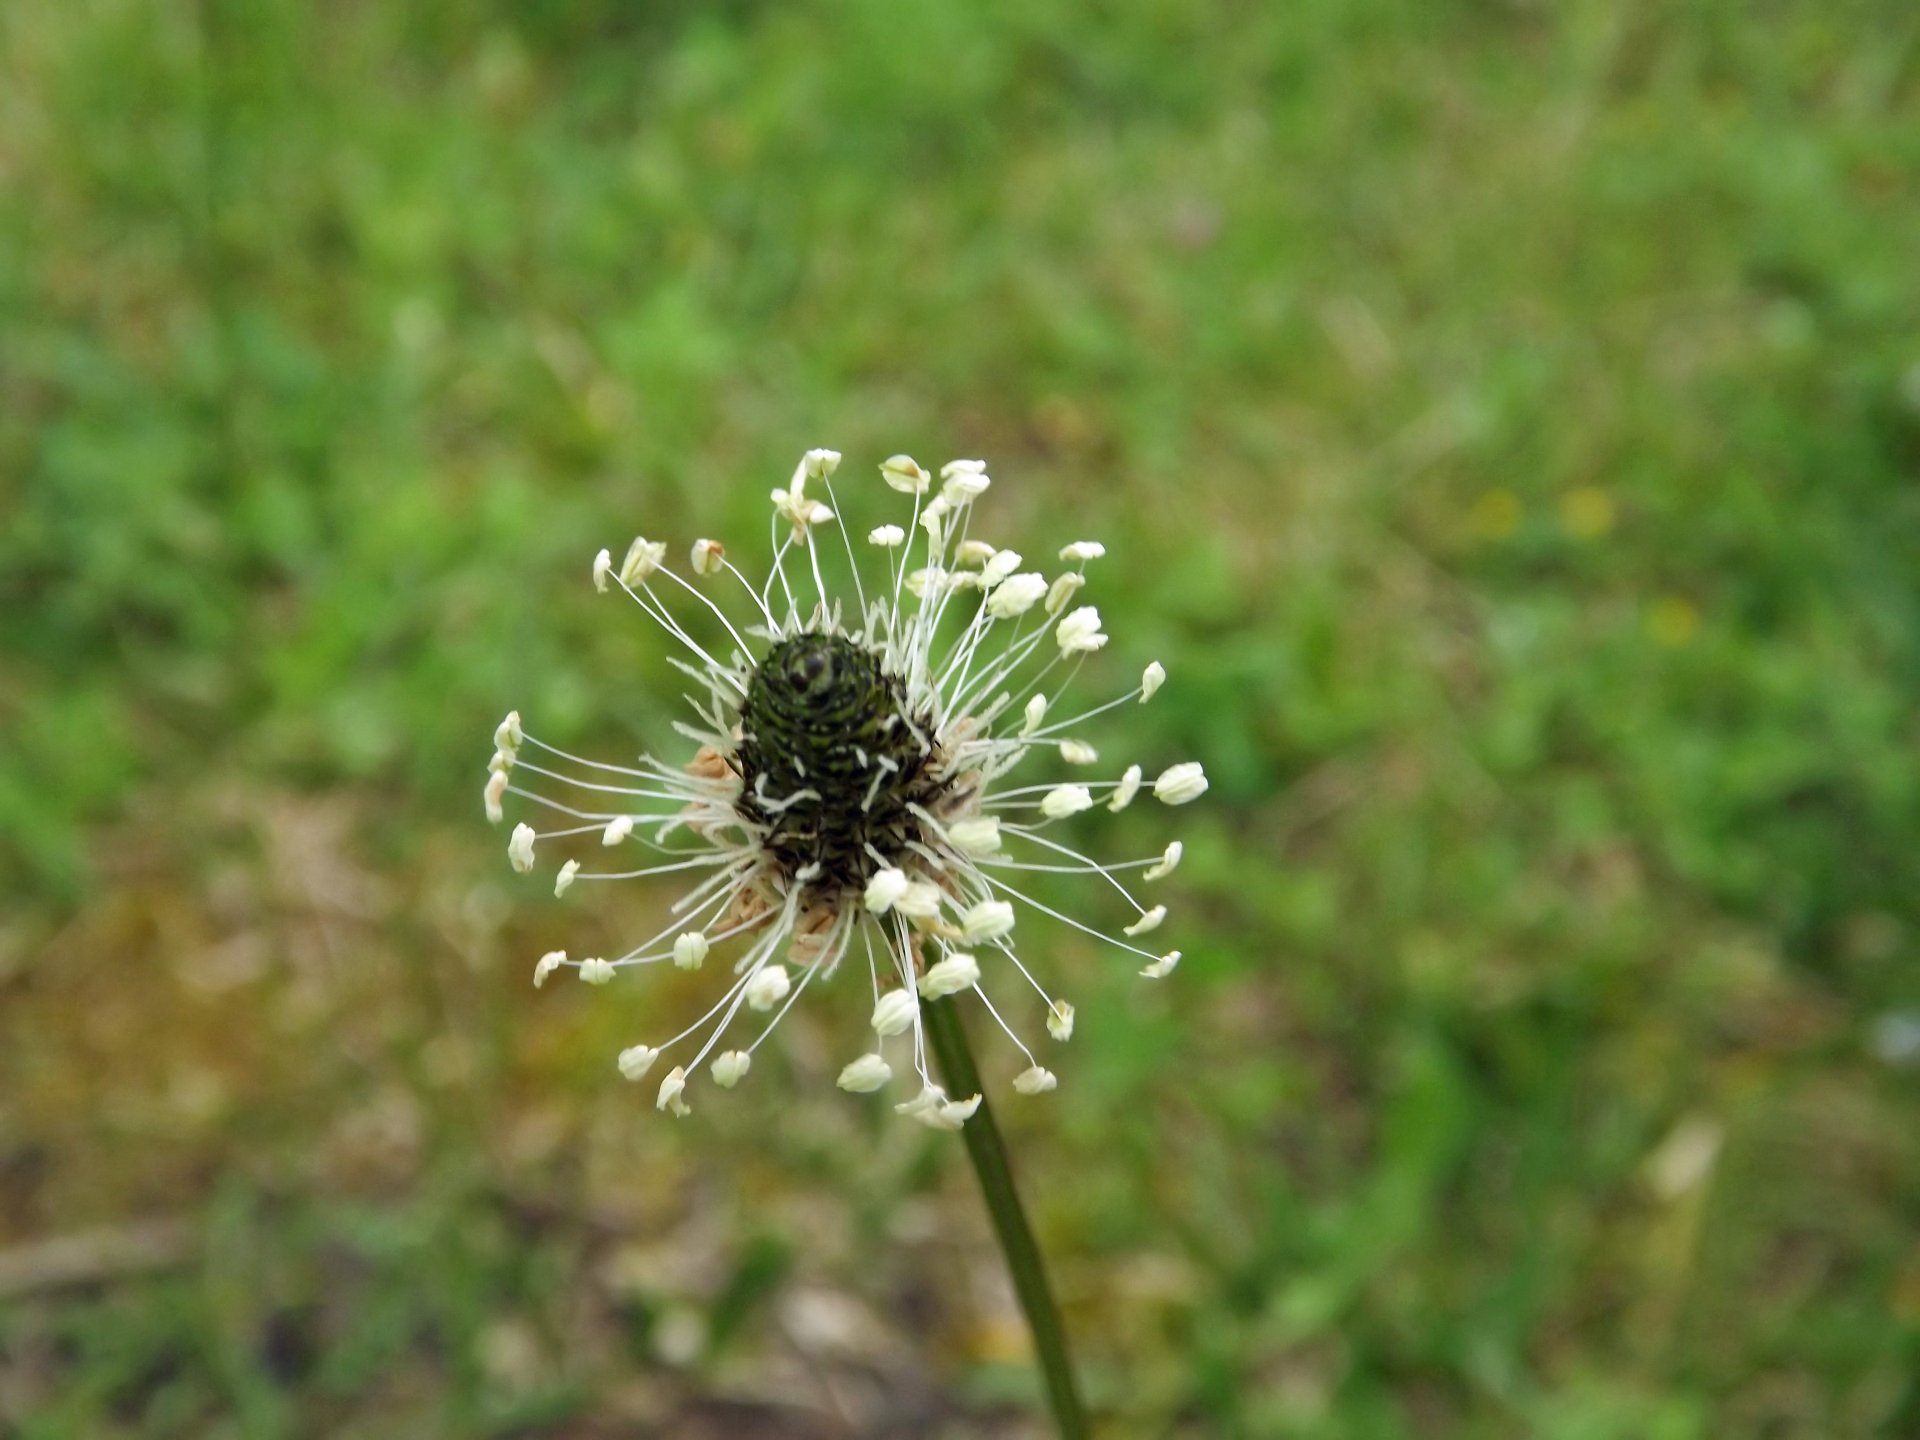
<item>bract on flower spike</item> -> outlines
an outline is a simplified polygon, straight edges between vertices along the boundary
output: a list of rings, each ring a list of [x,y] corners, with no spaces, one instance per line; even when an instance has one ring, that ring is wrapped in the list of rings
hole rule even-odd
[[[930,1071],[926,1031],[954,1005],[980,1006],[1028,1063],[1011,1084],[1019,1094],[1046,1094],[1058,1083],[1012,1027],[1018,1010],[985,999],[1001,986],[1030,987],[1056,1041],[1072,1036],[1074,1007],[1048,993],[1014,940],[1021,906],[1054,916],[1135,958],[1144,975],[1164,979],[1180,960],[1134,943],[1164,923],[1167,908],[1135,900],[1128,877],[1163,878],[1181,859],[1177,839],[1159,856],[1106,864],[1069,844],[1063,830],[1097,805],[1123,810],[1144,785],[1139,765],[1110,780],[1014,782],[1012,775],[1039,760],[1096,767],[1097,749],[1068,732],[1131,698],[1150,699],[1166,679],[1158,662],[1146,666],[1137,687],[1106,703],[1073,707],[1058,687],[1109,640],[1098,608],[1073,603],[1102,544],[1075,540],[1058,553],[1071,568],[1053,578],[1022,569],[1021,553],[970,537],[973,510],[992,485],[983,460],[950,461],[935,475],[907,454],[884,460],[872,493],[900,505],[897,520],[850,532],[834,487],[840,454],[816,448],[804,453],[784,487],[772,490],[774,555],[764,579],[749,580],[718,539],[696,539],[673,569],[665,542],[635,538],[619,563],[601,549],[590,564],[591,583],[661,626],[693,681],[690,754],[621,765],[578,758],[529,733],[516,712],[497,725],[482,808],[500,823],[510,795],[561,819],[548,831],[520,820],[507,846],[514,869],[531,872],[543,844],[578,847],[556,870],[556,895],[587,879],[677,877],[688,885],[655,934],[619,954],[573,964],[582,982],[603,986],[621,969],[666,963],[692,973],[725,945],[731,977],[702,1020],[663,1044],[620,1051],[619,1072],[636,1081],[676,1055],[655,1099],[664,1112],[687,1115],[686,1090],[701,1068],[723,1089],[747,1076],[756,1047],[816,981],[829,982],[851,955],[869,977],[876,1048],[839,1071],[840,1089],[871,1093],[894,1078],[886,1048],[900,1046],[919,1091],[896,1109],[936,1129],[960,1129],[981,1098],[949,1095]],[[1134,913],[1119,931],[1051,909],[1036,898],[1028,872],[1078,873],[1120,893]],[[1188,804],[1207,790],[1203,768],[1191,762],[1165,767],[1151,787],[1167,805]],[[854,564],[850,593],[833,594],[814,546],[825,539]],[[540,958],[536,985],[572,961],[556,950]],[[587,855],[640,854],[640,859],[586,870]],[[879,551],[856,551],[855,532]]]

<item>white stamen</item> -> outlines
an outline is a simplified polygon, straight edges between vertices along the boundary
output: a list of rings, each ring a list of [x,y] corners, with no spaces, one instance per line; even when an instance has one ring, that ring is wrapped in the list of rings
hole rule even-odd
[[[617,1066],[622,1076],[630,1082],[636,1082],[644,1077],[661,1054],[661,1050],[641,1044],[622,1050],[617,1057]]]
[[[1155,780],[1153,789],[1156,798],[1169,805],[1181,805],[1196,799],[1209,788],[1201,763],[1185,762],[1169,767]]]
[[[1097,763],[1098,753],[1093,746],[1078,740],[1069,739],[1061,742],[1059,748],[1062,760],[1067,764],[1079,766]]]
[[[908,455],[898,454],[881,463],[879,468],[883,479],[889,487],[901,493],[919,495],[925,493],[931,484],[931,475]]]
[[[869,881],[865,891],[864,901],[867,909],[876,914],[883,914],[895,906],[908,891],[911,883],[903,871],[890,867],[876,872]]]
[[[663,1111],[669,1111],[677,1117],[684,1117],[691,1111],[682,1098],[687,1083],[685,1067],[674,1067],[663,1080],[657,1094],[656,1109]]]
[[[666,554],[667,548],[663,542],[651,542],[642,536],[634,538],[623,560],[618,573],[621,583],[629,587],[642,583],[658,570]]]
[[[554,893],[556,898],[563,896],[565,892],[572,884],[580,868],[579,861],[570,859],[563,864],[555,882]]]
[[[1036,693],[1028,701],[1024,709],[1021,735],[1027,735],[1032,733],[1040,726],[1049,704],[1044,694]]]
[[[630,815],[620,815],[611,820],[605,827],[602,836],[602,845],[608,847],[618,845],[633,833],[635,822],[634,817]]]
[[[733,1089],[751,1068],[751,1056],[749,1052],[742,1050],[726,1051],[715,1059],[710,1068],[710,1074],[717,1085],[725,1089]]]
[[[1125,928],[1123,933],[1132,938],[1156,930],[1164,921],[1167,914],[1167,907],[1163,903],[1148,910],[1133,924]]]
[[[582,982],[596,986],[608,984],[615,977],[615,967],[603,958],[591,958],[581,961],[578,969],[579,977]]]
[[[1139,703],[1145,704],[1160,689],[1166,678],[1165,668],[1156,661],[1151,663],[1143,670]]]
[[[608,579],[612,565],[610,550],[602,549],[595,556],[592,567],[592,578],[595,590],[604,594],[608,587]]]
[[[791,986],[790,977],[784,965],[776,962],[762,966],[748,981],[745,990],[746,1003],[755,1011],[764,1012],[769,1010],[789,993]]]
[[[1085,576],[1077,572],[1067,572],[1057,577],[1047,592],[1046,611],[1049,615],[1059,614],[1086,582]]]
[[[893,1077],[891,1068],[882,1056],[876,1053],[869,1053],[844,1067],[836,1082],[839,1088],[855,1093],[870,1093],[883,1087]]]
[[[536,964],[533,982],[536,988],[543,986],[545,982],[554,972],[565,964],[567,958],[565,950],[545,953]]]
[[[973,955],[955,951],[928,969],[918,982],[919,993],[924,999],[933,1000],[952,995],[971,988],[979,982],[981,974],[977,961]]]
[[[1054,1073],[1036,1064],[1015,1077],[1013,1084],[1015,1090],[1024,1095],[1036,1095],[1052,1091],[1057,1087],[1057,1078]]]
[[[690,971],[699,969],[709,952],[709,942],[706,935],[698,930],[681,933],[675,940],[672,949],[673,962],[677,968]]]
[[[1164,978],[1176,968],[1181,958],[1181,952],[1175,949],[1144,967],[1139,973],[1146,978],[1159,979]]]
[[[1070,1039],[1074,1029],[1075,1010],[1072,1004],[1063,1000],[1056,1000],[1051,1003],[1046,1023],[1050,1034],[1058,1041],[1064,1042]]]
[[[889,1037],[901,1034],[915,1024],[918,1012],[918,1003],[913,993],[905,988],[892,990],[883,995],[876,1005],[871,1018],[871,1026],[879,1036]]]
[[[955,822],[948,827],[947,836],[951,845],[962,854],[975,857],[991,854],[1001,848],[1000,819],[996,817],[978,817]]]
[[[1154,881],[1163,878],[1173,872],[1179,864],[1183,855],[1184,847],[1181,841],[1175,840],[1167,846],[1160,861],[1143,872],[1143,880]]]
[[[1102,557],[1105,553],[1105,545],[1096,541],[1076,541],[1063,548],[1059,553],[1059,557],[1062,561],[1083,563]]]
[[[1109,638],[1101,633],[1101,621],[1097,607],[1083,606],[1069,613],[1056,627],[1055,637],[1062,654],[1090,653],[1103,647]]]
[[[516,825],[510,837],[508,855],[513,869],[520,873],[527,873],[533,868],[536,833],[531,826],[521,823]]]
[[[1129,766],[1116,786],[1114,793],[1109,799],[1107,807],[1111,812],[1118,812],[1125,809],[1134,799],[1141,785],[1142,775],[1141,767],[1136,764]]]
[[[725,547],[720,542],[707,538],[697,539],[691,549],[690,564],[696,575],[707,576],[719,573],[725,566]]]
[[[485,813],[489,822],[496,825],[502,823],[503,817],[502,801],[510,783],[510,776],[504,769],[490,774],[483,793]]]
[[[1015,914],[1011,903],[990,899],[978,903],[965,912],[961,922],[963,935],[970,941],[990,939],[1006,934],[1015,927]]]
[[[1040,804],[1041,813],[1052,819],[1061,819],[1092,807],[1093,801],[1087,786],[1069,784],[1056,787],[1047,793]]]

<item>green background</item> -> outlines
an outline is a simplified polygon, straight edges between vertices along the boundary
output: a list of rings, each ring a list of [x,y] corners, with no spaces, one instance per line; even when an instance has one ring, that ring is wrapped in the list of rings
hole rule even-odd
[[[720,535],[750,571],[763,559],[766,495],[808,445],[839,447],[854,520],[898,520],[871,467],[892,451],[990,461],[984,533],[1038,557],[1083,534],[1108,544],[1090,592],[1113,636],[1086,695],[1162,660],[1167,690],[1089,730],[1108,757],[1205,760],[1212,793],[1075,832],[1110,855],[1187,840],[1167,934],[1188,960],[1158,987],[1064,929],[1022,925],[1026,954],[1080,1009],[1057,1096],[1000,1103],[1092,1393],[1113,1437],[1851,1438],[1920,1435],[1920,980],[1920,18],[1908,4],[1460,0],[776,5],[506,0],[13,0],[0,25],[0,1427],[20,1436],[1030,1436],[1038,1392],[958,1147],[831,1087],[865,1020],[854,986],[813,992],[741,1088],[672,1123],[613,1072],[613,1053],[697,1012],[709,976],[530,989],[538,953],[597,954],[648,926],[672,893],[639,885],[569,895],[511,874],[477,801],[491,728],[506,708],[598,755],[670,741],[678,684],[652,627],[590,593],[587,559],[632,535]],[[1111,921],[1087,889],[1047,895]]]

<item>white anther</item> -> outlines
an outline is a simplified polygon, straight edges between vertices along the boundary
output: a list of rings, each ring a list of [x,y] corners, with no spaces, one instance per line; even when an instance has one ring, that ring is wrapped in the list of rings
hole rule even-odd
[[[1025,1095],[1036,1095],[1052,1091],[1057,1087],[1057,1078],[1054,1073],[1036,1064],[1018,1075],[1012,1083],[1016,1091]]]
[[[532,827],[524,823],[516,825],[510,837],[508,854],[513,870],[524,874],[532,869],[534,862],[534,849],[536,834]]]
[[[875,528],[867,534],[869,542],[886,548],[895,548],[905,541],[905,532],[899,525],[887,524]]]
[[[1031,735],[1042,723],[1048,707],[1046,695],[1037,693],[1029,699],[1024,708],[1021,735]]]
[[[687,1079],[684,1067],[674,1067],[663,1080],[657,1095],[656,1108],[662,1111],[669,1111],[677,1117],[684,1117],[691,1111],[682,1098],[686,1087]]]
[[[556,898],[561,897],[573,882],[580,869],[579,861],[570,859],[563,864],[556,878],[554,893]]]
[[[1181,841],[1175,840],[1167,846],[1160,861],[1145,871],[1142,877],[1149,882],[1163,878],[1173,872],[1179,864],[1183,855],[1184,847]]]
[[[936,885],[925,881],[912,881],[906,891],[894,904],[894,909],[899,913],[910,918],[930,918],[939,915],[942,899],[942,891]]]
[[[1004,549],[995,551],[982,567],[982,582],[990,588],[1000,585],[1018,569],[1024,558],[1017,552]]]
[[[585,983],[598,986],[611,982],[615,975],[615,967],[604,958],[591,958],[581,961],[578,968],[579,978]]]
[[[1048,585],[1043,576],[1031,571],[1012,575],[996,584],[986,604],[989,617],[998,620],[1011,619],[1028,611],[1047,593]]]
[[[1093,803],[1088,787],[1068,784],[1056,787],[1044,796],[1039,806],[1044,816],[1051,819],[1060,819],[1090,808]]]
[[[989,899],[978,903],[966,911],[961,920],[961,928],[966,938],[971,941],[990,939],[1009,933],[1015,926],[1015,913],[1010,902]]]
[[[904,988],[892,990],[883,995],[876,1005],[871,1018],[871,1026],[879,1036],[888,1037],[900,1034],[912,1027],[918,1012],[918,1002],[912,991]]]
[[[1143,670],[1139,703],[1145,704],[1165,682],[1166,676],[1165,668],[1156,661],[1151,663]]]
[[[869,1052],[843,1068],[836,1083],[840,1088],[855,1093],[870,1093],[881,1088],[891,1079],[892,1071],[890,1066],[881,1055]]]
[[[533,983],[537,988],[543,986],[545,982],[554,972],[565,964],[567,958],[565,950],[545,953],[536,964]]]
[[[612,566],[610,551],[602,548],[595,556],[592,568],[592,579],[596,591],[605,592],[608,587],[608,579]]]
[[[1069,613],[1056,627],[1055,637],[1062,654],[1087,653],[1098,650],[1106,644],[1108,637],[1101,633],[1101,621],[1097,607],[1083,606]]]
[[[1132,801],[1140,789],[1142,778],[1141,767],[1136,764],[1129,766],[1118,783],[1106,807],[1112,812],[1118,812],[1125,809]]]
[[[1067,572],[1057,577],[1047,591],[1046,610],[1048,614],[1059,614],[1086,583],[1085,576],[1078,572]]]
[[[623,815],[615,818],[606,825],[602,834],[602,846],[612,847],[619,844],[631,835],[635,825],[634,817]]]
[[[892,866],[877,871],[868,882],[864,898],[867,909],[876,914],[883,914],[895,906],[908,891],[911,883],[903,871]]]
[[[1146,934],[1158,928],[1165,920],[1168,908],[1162,904],[1145,911],[1135,923],[1125,928],[1124,933],[1130,937]]]
[[[1175,949],[1144,967],[1139,973],[1146,978],[1161,979],[1172,973],[1181,960],[1181,952]]]
[[[696,574],[704,576],[718,573],[724,566],[725,548],[722,543],[708,538],[696,539],[691,549],[690,558],[691,567]]]
[[[1046,1023],[1049,1032],[1055,1040],[1064,1042],[1070,1039],[1074,1028],[1075,1010],[1072,1004],[1063,1000],[1055,1000],[1051,1004]]]
[[[662,1052],[656,1048],[642,1044],[624,1049],[619,1053],[617,1060],[618,1069],[625,1079],[636,1082],[645,1076]]]
[[[641,537],[636,537],[630,546],[620,566],[619,577],[622,583],[630,587],[642,583],[658,570],[666,554],[667,548],[664,542],[653,542]]]
[[[931,475],[909,455],[898,454],[881,463],[879,468],[883,479],[889,487],[899,492],[910,494],[924,494],[931,484]]]
[[[924,999],[933,1000],[959,993],[978,983],[981,973],[974,955],[954,951],[929,968],[918,982],[919,993]]]
[[[484,788],[483,795],[486,817],[490,823],[498,825],[503,819],[502,801],[511,779],[505,769],[492,772]]]
[[[745,999],[750,1008],[759,1012],[768,1011],[791,991],[791,981],[785,966],[776,962],[765,965],[754,974],[745,987]]]
[[[1208,789],[1208,782],[1201,764],[1197,762],[1185,762],[1167,768],[1154,782],[1154,793],[1156,798],[1169,805],[1181,805],[1196,799]]]
[[[1082,741],[1071,739],[1060,741],[1059,752],[1062,760],[1067,764],[1081,766],[1095,763],[1098,759],[1098,753],[1094,747]]]
[[[689,931],[677,936],[673,946],[673,962],[677,968],[690,971],[699,969],[709,951],[709,943],[705,933],[698,931]]]
[[[733,1050],[725,1052],[716,1058],[709,1069],[714,1082],[722,1088],[733,1089],[751,1068],[751,1055],[745,1050]]]
[[[981,856],[993,853],[1001,847],[1000,822],[999,817],[977,817],[954,822],[947,828],[947,838],[953,848],[968,856]]]
[[[1091,560],[1099,558],[1105,554],[1105,548],[1102,543],[1095,541],[1076,541],[1063,548],[1059,553],[1059,558],[1063,561],[1084,563]]]

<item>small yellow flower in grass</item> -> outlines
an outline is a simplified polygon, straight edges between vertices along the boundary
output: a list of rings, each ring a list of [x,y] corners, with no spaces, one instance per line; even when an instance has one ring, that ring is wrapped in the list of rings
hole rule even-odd
[[[1496,489],[1485,492],[1475,501],[1468,514],[1468,524],[1474,534],[1483,540],[1496,541],[1508,539],[1517,532],[1525,515],[1519,500],[1510,490]]]
[[[1569,491],[1560,498],[1560,516],[1562,525],[1569,535],[1579,540],[1595,540],[1607,535],[1614,527],[1616,516],[1615,501],[1606,490],[1597,486],[1582,486]]]
[[[1681,596],[1667,595],[1656,598],[1647,609],[1644,622],[1647,633],[1658,645],[1672,649],[1683,647],[1693,639],[1699,629],[1700,612],[1692,602]]]

